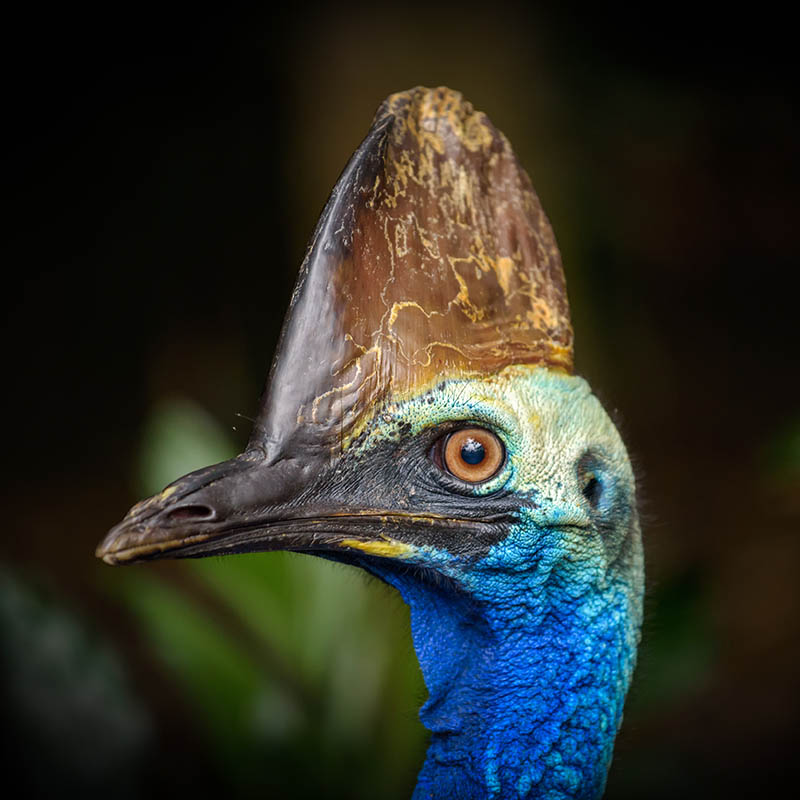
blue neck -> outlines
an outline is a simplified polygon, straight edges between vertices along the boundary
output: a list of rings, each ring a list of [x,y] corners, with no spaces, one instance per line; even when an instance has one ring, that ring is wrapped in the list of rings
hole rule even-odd
[[[413,798],[476,800],[480,798],[598,798],[602,794],[625,695],[633,667],[638,624],[637,600],[622,580],[608,577],[605,564],[577,564],[571,559],[544,559],[509,576],[493,568],[489,557],[470,569],[469,589],[463,593],[447,585],[431,585],[407,573],[382,573],[371,564],[371,569],[397,588],[410,606],[413,640],[430,698],[419,712],[422,722],[432,733],[428,752]]]

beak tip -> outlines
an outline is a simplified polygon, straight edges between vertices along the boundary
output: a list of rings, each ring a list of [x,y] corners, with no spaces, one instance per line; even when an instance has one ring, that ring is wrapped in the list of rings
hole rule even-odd
[[[127,519],[113,527],[99,543],[95,550],[95,557],[112,566],[116,566],[126,561],[124,554],[130,545],[130,534],[129,527],[126,523]]]
[[[95,551],[95,557],[112,566],[117,564],[118,562],[113,550],[112,543],[105,539],[97,547]]]

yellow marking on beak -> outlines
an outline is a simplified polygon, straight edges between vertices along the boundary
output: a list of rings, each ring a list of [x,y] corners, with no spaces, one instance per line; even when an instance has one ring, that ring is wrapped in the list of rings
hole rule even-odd
[[[340,541],[340,545],[361,551],[371,555],[383,557],[403,557],[412,553],[414,548],[409,545],[394,541],[381,541],[350,539],[345,539]]]

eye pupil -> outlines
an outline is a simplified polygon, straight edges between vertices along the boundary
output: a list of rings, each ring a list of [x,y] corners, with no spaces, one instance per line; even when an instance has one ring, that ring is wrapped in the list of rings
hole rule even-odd
[[[476,465],[482,462],[486,455],[484,446],[479,442],[471,438],[463,443],[460,453],[462,460],[469,465]]]

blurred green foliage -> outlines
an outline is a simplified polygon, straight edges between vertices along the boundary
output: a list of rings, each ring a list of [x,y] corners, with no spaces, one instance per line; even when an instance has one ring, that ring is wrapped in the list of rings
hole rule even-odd
[[[411,645],[406,609],[391,591],[352,568],[306,556],[278,553],[211,559],[176,564],[172,581],[145,570],[118,571],[106,579],[110,590],[118,593],[135,617],[157,657],[182,691],[204,726],[205,735],[234,794],[245,795],[266,789],[291,791],[294,796],[336,796],[338,786],[350,797],[408,797],[424,751],[424,732],[415,715],[425,692]],[[183,473],[232,456],[234,447],[222,429],[201,408],[184,399],[171,398],[155,406],[144,433],[137,481],[142,494],[152,494]]]
[[[150,714],[137,703],[126,680],[125,670],[111,649],[95,635],[83,619],[65,610],[61,596],[37,586],[34,581],[0,567],[0,696],[6,735],[2,746],[4,775],[11,783],[22,778],[28,796],[51,796],[52,789],[97,793],[113,788],[114,797],[134,797],[152,731]]]

